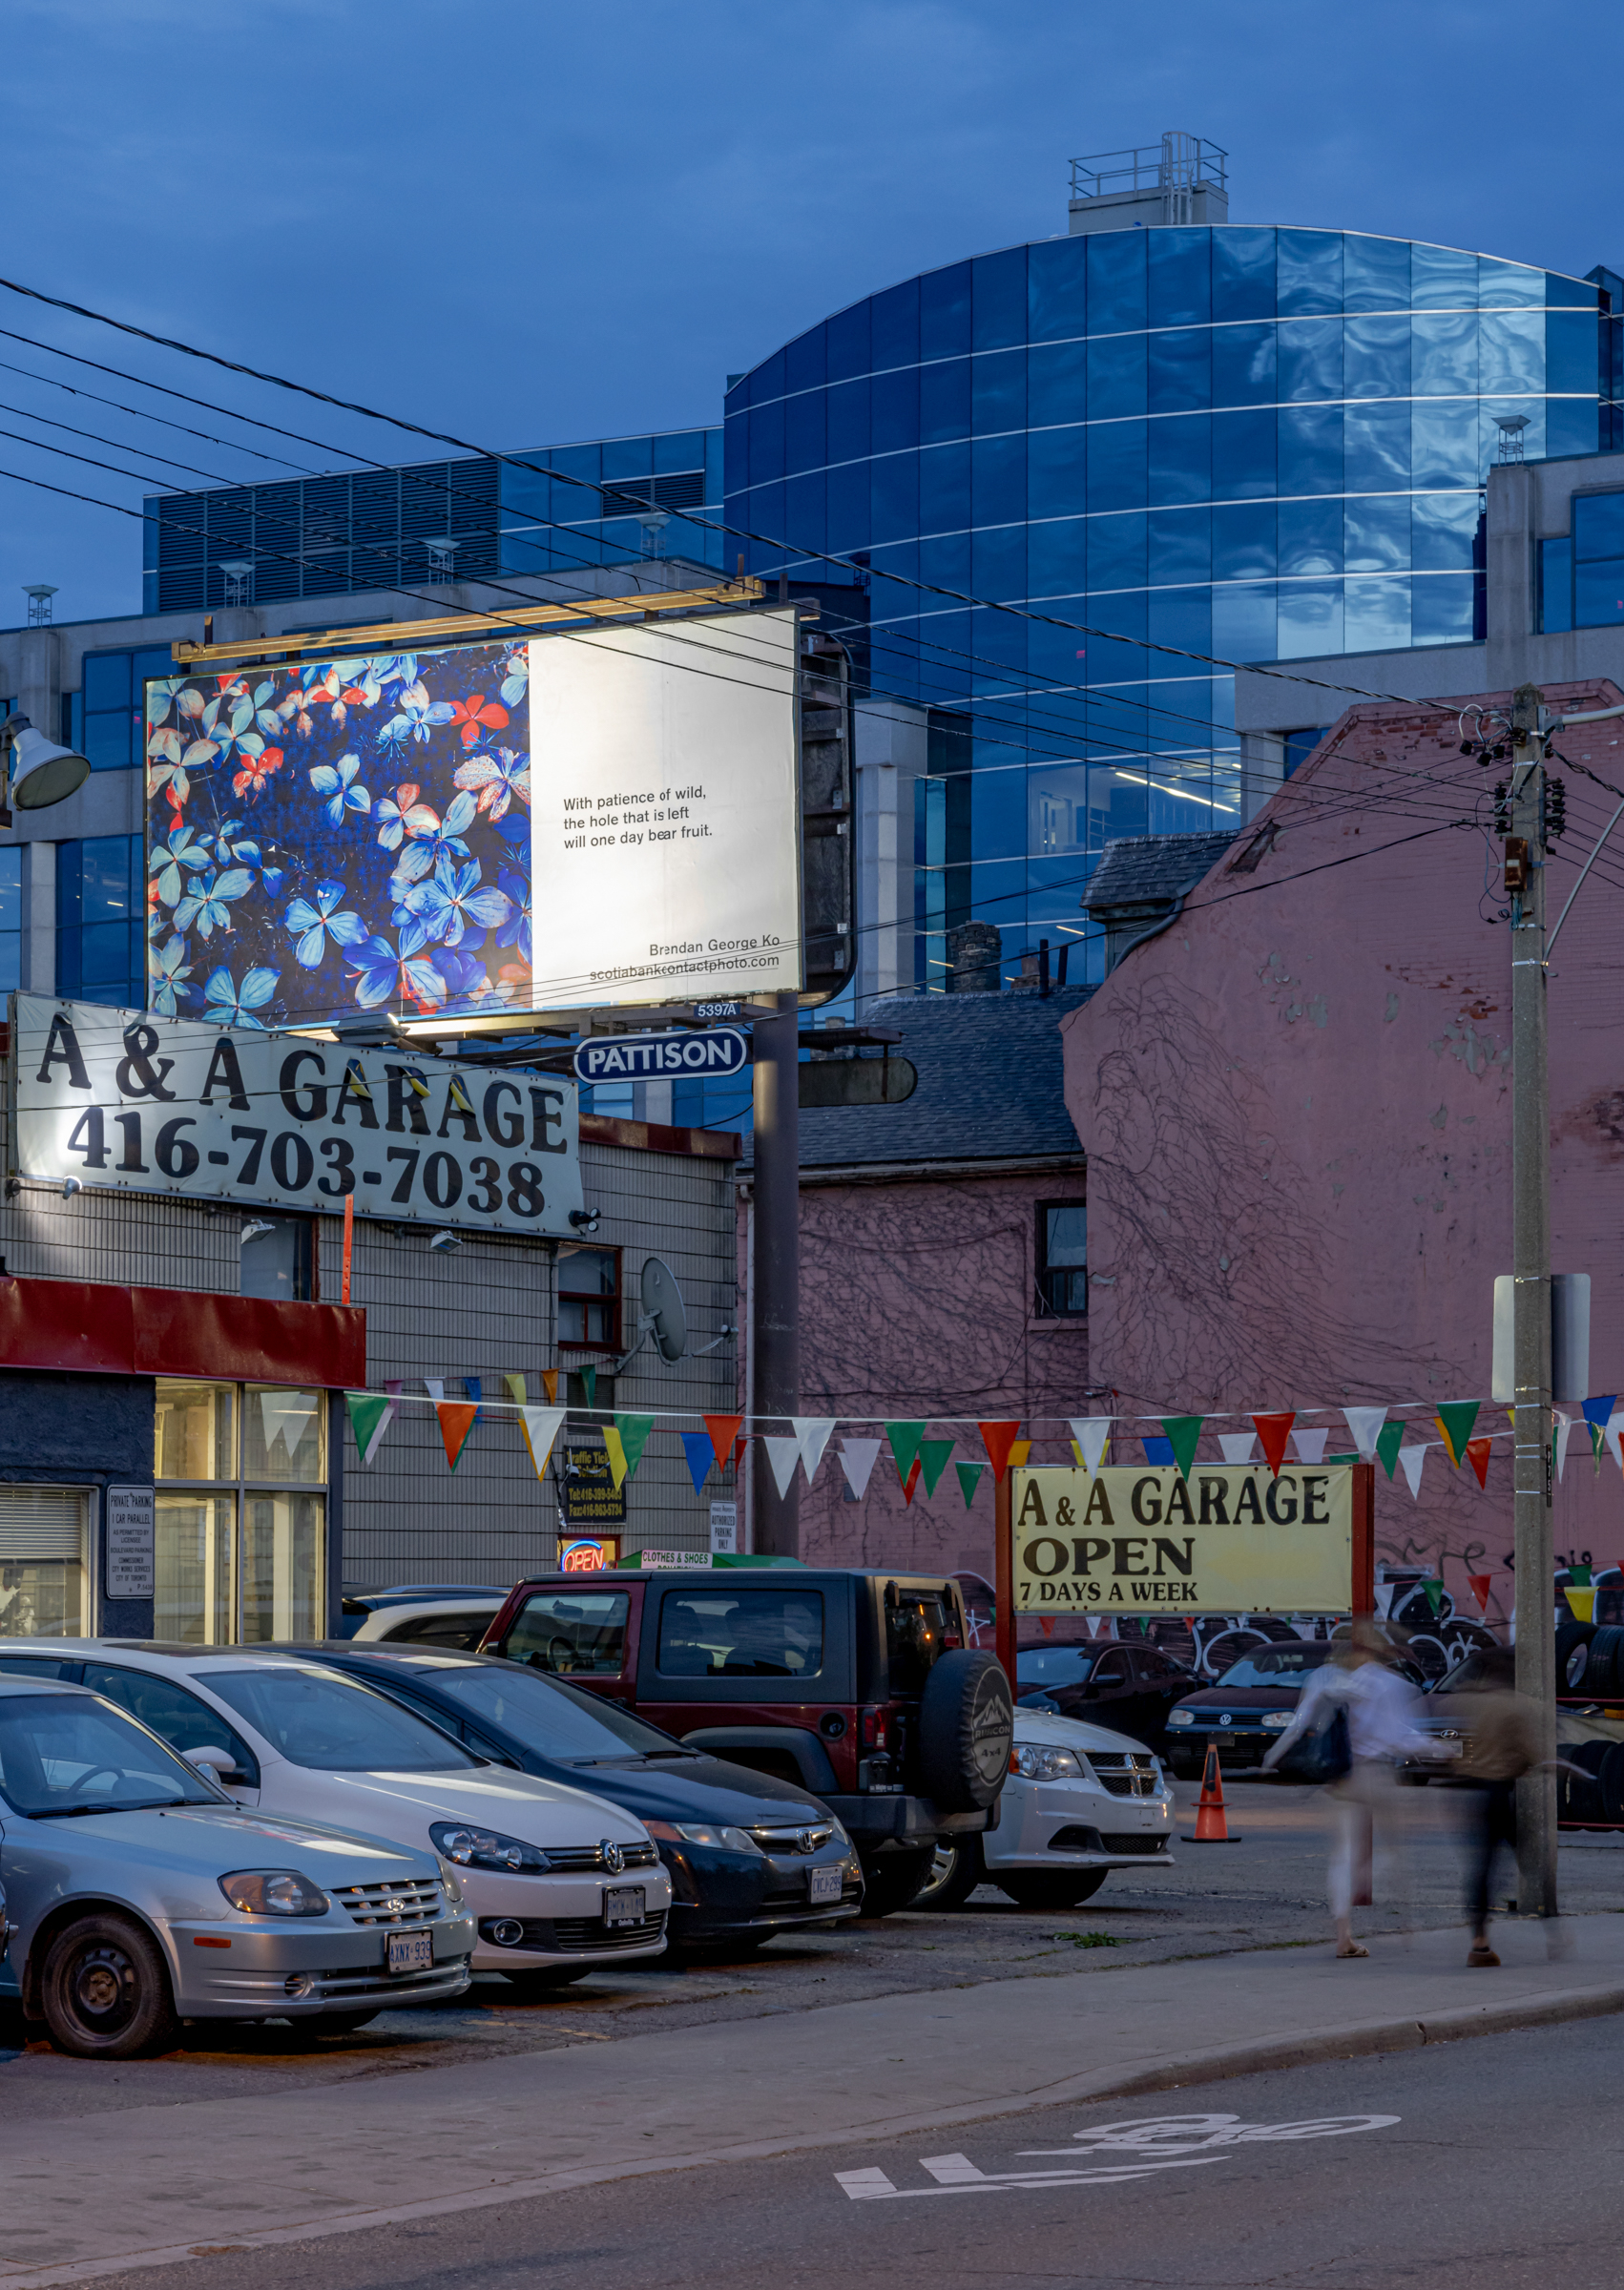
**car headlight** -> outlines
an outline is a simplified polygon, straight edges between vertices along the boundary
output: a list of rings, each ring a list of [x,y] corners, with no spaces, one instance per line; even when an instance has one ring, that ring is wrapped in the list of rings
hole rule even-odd
[[[1195,1723],[1195,1715],[1192,1711],[1182,1708],[1176,1708],[1169,1714],[1168,1723],[1173,1726],[1187,1726]]]
[[[314,1917],[327,1913],[331,1905],[327,1894],[296,1870],[259,1869],[235,1872],[219,1877],[218,1885],[232,1906],[246,1914],[296,1918]]]
[[[1266,1712],[1261,1718],[1262,1727],[1268,1730],[1283,1731],[1292,1723],[1293,1712]]]
[[[454,1906],[461,1905],[465,1899],[464,1889],[455,1869],[449,1862],[442,1858],[438,1861],[439,1875],[445,1899],[448,1905]]]
[[[545,1853],[532,1845],[504,1834],[459,1822],[432,1823],[428,1835],[437,1851],[458,1866],[534,1873],[548,1870],[552,1866]]]
[[[1012,1769],[1025,1777],[1045,1780],[1067,1778],[1082,1778],[1083,1769],[1077,1757],[1072,1751],[1037,1744],[1017,1742],[1012,1760]]]

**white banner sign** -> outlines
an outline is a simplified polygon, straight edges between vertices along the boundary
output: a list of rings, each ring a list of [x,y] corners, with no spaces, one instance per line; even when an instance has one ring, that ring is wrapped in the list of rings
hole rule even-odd
[[[12,1000],[13,1166],[23,1177],[337,1215],[352,1194],[358,1213],[394,1220],[568,1237],[570,1211],[582,1208],[576,1085],[557,1075],[461,1068],[449,1060],[161,1017],[18,993]]]
[[[799,783],[795,688],[798,618],[783,611],[534,639],[530,646],[533,882],[531,1004],[546,1009],[798,989],[803,983],[799,876]]]

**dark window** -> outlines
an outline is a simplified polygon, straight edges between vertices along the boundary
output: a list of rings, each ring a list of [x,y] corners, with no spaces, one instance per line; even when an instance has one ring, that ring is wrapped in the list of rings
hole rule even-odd
[[[1017,1655],[1017,1684],[1023,1688],[1085,1683],[1093,1672],[1095,1656],[1078,1647],[1022,1649]]]
[[[561,1347],[586,1347],[616,1352],[620,1345],[620,1252],[616,1249],[593,1248],[564,1242],[560,1247],[558,1264],[558,1342]]]
[[[1103,1690],[1123,1686],[1129,1679],[1127,1657],[1122,1652],[1100,1656],[1094,1675],[1094,1683]]]
[[[587,1762],[648,1755],[671,1757],[677,1746],[671,1737],[635,1718],[603,1697],[543,1676],[533,1666],[521,1674],[510,1668],[483,1664],[436,1668],[432,1681],[439,1697],[448,1697],[537,1752],[566,1762]]]
[[[117,1704],[182,1755],[194,1749],[212,1747],[230,1751],[239,1768],[256,1784],[260,1777],[257,1761],[245,1740],[227,1720],[194,1695],[160,1675],[94,1661],[85,1663],[83,1684]]]
[[[56,846],[56,990],[62,997],[131,1009],[145,1008],[146,989],[143,939],[142,838],[108,837],[59,843]]]
[[[618,1676],[622,1670],[630,1602],[628,1593],[550,1592],[530,1596],[510,1630],[502,1650],[509,1658],[561,1675]]]
[[[451,1742],[396,1704],[345,1678],[288,1666],[275,1670],[214,1673],[209,1679],[213,1690],[232,1706],[290,1762],[312,1770],[400,1773],[465,1771],[472,1761]]]
[[[943,1651],[949,1621],[949,1611],[942,1593],[892,1589],[887,1592],[885,1607],[890,1692],[897,1696],[916,1697],[922,1692],[928,1671]]]
[[[1324,738],[1330,726],[1303,728],[1283,734],[1283,777],[1288,780],[1292,778]]]
[[[257,1232],[252,1239],[244,1239],[240,1251],[239,1292],[242,1296],[303,1301],[316,1301],[315,1219],[307,1218],[254,1218],[250,1222],[270,1225],[271,1230]]]
[[[658,1645],[658,1669],[664,1676],[761,1676],[811,1678],[822,1669],[823,1600],[822,1593],[798,1590],[730,1592],[700,1590],[667,1593],[662,1603]]]
[[[1081,1201],[1038,1203],[1037,1214],[1037,1286],[1039,1313],[1044,1316],[1085,1316],[1087,1309],[1087,1205]]]
[[[489,1607],[478,1611],[441,1612],[411,1617],[383,1633],[383,1638],[390,1642],[427,1643],[466,1651],[477,1650],[494,1616],[495,1609]]]

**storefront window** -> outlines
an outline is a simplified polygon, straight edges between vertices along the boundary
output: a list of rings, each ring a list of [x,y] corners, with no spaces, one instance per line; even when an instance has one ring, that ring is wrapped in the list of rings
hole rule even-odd
[[[84,1630],[85,1545],[89,1499],[83,1490],[34,1486],[0,1487],[0,1637],[80,1635]]]
[[[325,1393],[276,1385],[212,1384],[163,1380],[156,1392],[157,1560],[156,1635],[191,1644],[255,1643],[323,1635],[325,1602]]]

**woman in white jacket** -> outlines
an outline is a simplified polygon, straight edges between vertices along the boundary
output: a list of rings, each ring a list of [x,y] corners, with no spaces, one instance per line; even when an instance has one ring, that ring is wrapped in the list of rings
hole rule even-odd
[[[1297,1741],[1325,1725],[1340,1708],[1346,1723],[1348,1770],[1327,1783],[1335,1813],[1327,1883],[1329,1906],[1336,1924],[1338,1958],[1366,1958],[1369,1950],[1352,1937],[1351,1917],[1355,1882],[1368,1824],[1389,1829],[1396,1824],[1395,1761],[1431,1748],[1413,1721],[1421,1704],[1413,1688],[1388,1666],[1389,1649],[1367,1617],[1354,1621],[1350,1636],[1308,1679],[1291,1722],[1263,1760],[1265,1770],[1276,1768]]]

